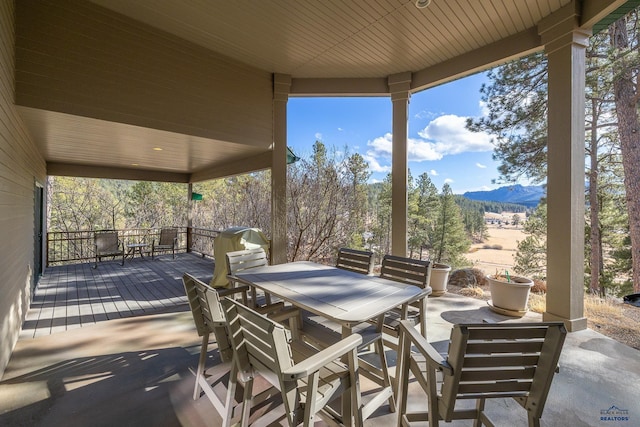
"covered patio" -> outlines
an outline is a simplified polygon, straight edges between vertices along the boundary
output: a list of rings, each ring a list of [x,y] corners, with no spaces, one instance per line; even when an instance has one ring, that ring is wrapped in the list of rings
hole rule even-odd
[[[212,277],[213,261],[190,254],[179,254],[175,261],[168,255],[155,261],[135,259],[122,267],[116,262],[105,262],[96,271],[82,264],[74,268],[54,267],[43,278],[27,316],[27,320],[0,385],[0,424],[27,426],[114,426],[210,426],[219,424],[220,417],[207,399],[192,400],[194,372],[198,362],[199,340],[180,280],[183,271],[188,271],[206,281]],[[637,385],[640,381],[640,352],[589,329],[568,335],[560,362],[560,372],[555,376],[542,420],[542,426],[625,426],[634,425],[640,417],[636,402],[640,396]],[[428,306],[428,332],[430,341],[443,343],[448,337],[452,324],[462,322],[483,322],[540,321],[540,314],[529,313],[520,320],[494,314],[483,301],[446,293],[443,297],[430,298]],[[489,404],[489,415],[501,426],[526,425],[526,413],[514,401]],[[364,423],[368,426],[396,426],[396,416],[385,404]],[[612,408],[626,412],[629,421],[603,423],[600,417]],[[410,404],[423,407],[426,402],[413,383],[410,389]],[[76,314],[82,305],[101,308],[93,311],[103,314],[92,319]],[[136,295],[134,290],[141,286],[154,286],[158,291]],[[208,366],[219,364],[217,352],[212,344]],[[361,380],[364,395],[373,386],[365,380]],[[389,352],[391,368],[395,367],[394,353]],[[453,426],[470,424],[458,421]],[[78,298],[86,292],[89,298]],[[51,318],[52,309],[58,314]]]
[[[34,323],[29,310],[50,274],[45,267],[46,183],[48,175],[192,183],[265,169],[271,169],[271,236],[274,263],[287,262],[287,100],[296,96],[385,96],[392,102],[391,130],[393,134],[392,253],[406,256],[407,222],[407,124],[410,95],[537,51],[546,52],[549,66],[548,191],[548,304],[542,320],[562,320],[570,332],[571,349],[589,354],[564,352],[564,362],[574,374],[551,413],[589,424],[603,405],[632,409],[636,390],[637,354],[587,330],[583,309],[584,252],[584,51],[590,35],[639,4],[634,0],[519,0],[433,1],[427,8],[417,8],[415,0],[292,1],[256,2],[250,0],[193,2],[138,0],[1,0],[0,11],[0,186],[2,190],[0,232],[6,242],[0,264],[0,376],[13,388],[4,402],[13,405],[7,416],[32,417],[24,411],[60,396],[73,407],[68,390],[98,387],[96,400],[113,406],[129,404],[124,394],[103,389],[97,373],[74,366],[90,366],[95,357],[104,356],[104,342],[123,342],[97,362],[112,366],[138,366],[124,373],[124,380],[159,358],[145,351],[164,347],[183,356],[192,351],[185,313],[169,313],[110,320],[64,332],[67,342],[58,335],[59,319],[68,317],[55,311],[48,329],[55,334],[25,340],[23,326]],[[150,396],[182,375],[160,365],[144,397]],[[467,322],[487,307],[460,308]],[[443,306],[432,325],[438,331],[439,319],[460,309]],[[64,372],[73,365],[73,385],[57,380]],[[82,323],[88,314],[78,308],[67,312]],[[605,405],[599,398],[604,391],[617,401]],[[434,300],[433,311],[444,301],[461,302],[447,298]],[[96,286],[98,300],[112,300]],[[123,332],[141,332],[130,342]],[[106,312],[90,314],[96,319],[109,318]],[[165,329],[153,329],[167,321],[175,326]],[[53,416],[64,409],[56,407],[44,415]],[[581,382],[597,377],[598,386]],[[31,393],[26,385],[45,387]],[[140,308],[126,308],[137,315]]]

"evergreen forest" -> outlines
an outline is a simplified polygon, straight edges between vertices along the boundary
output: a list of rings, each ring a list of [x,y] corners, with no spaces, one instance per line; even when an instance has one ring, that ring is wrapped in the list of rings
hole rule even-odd
[[[186,227],[189,217],[193,227],[220,231],[233,226],[257,227],[270,236],[271,220],[270,213],[271,205],[270,174],[269,170],[193,184],[192,191],[202,195],[202,200],[188,200],[187,184],[60,177],[50,177],[48,184],[48,231],[91,231],[105,229],[142,229],[175,226]],[[343,246],[373,250],[379,257],[390,252],[391,225],[391,175],[382,182],[370,184],[367,165],[361,155],[326,147],[321,141],[315,141],[311,158],[303,158],[288,167],[288,259],[331,262],[338,248]],[[417,258],[428,258],[458,266],[469,265],[464,256],[472,242],[482,242],[486,237],[485,212],[524,211],[524,206],[470,200],[453,194],[449,185],[437,190],[426,173],[415,178],[410,175],[408,185],[408,255]]]

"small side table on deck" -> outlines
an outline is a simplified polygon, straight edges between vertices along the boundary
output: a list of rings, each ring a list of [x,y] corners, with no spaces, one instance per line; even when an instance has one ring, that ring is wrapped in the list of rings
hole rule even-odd
[[[140,255],[141,258],[144,258],[143,249],[147,247],[149,245],[142,243],[139,243],[135,244],[127,244],[128,251],[126,256],[131,258],[132,259],[134,258],[136,250],[137,250]]]

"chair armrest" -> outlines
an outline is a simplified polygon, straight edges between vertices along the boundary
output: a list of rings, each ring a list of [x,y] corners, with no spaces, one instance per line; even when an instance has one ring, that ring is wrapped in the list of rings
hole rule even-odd
[[[401,320],[400,325],[401,329],[404,334],[405,339],[409,339],[418,350],[421,353],[428,358],[430,363],[437,365],[437,368],[447,375],[453,375],[453,370],[444,357],[421,335],[417,331],[410,322],[406,320]]]
[[[241,282],[235,275],[231,274],[227,274],[226,277],[230,282]]]
[[[328,363],[337,359],[349,352],[356,350],[362,341],[362,337],[358,334],[353,334],[322,350],[301,362],[283,371],[283,375],[290,380],[295,380],[306,377],[317,371]]]
[[[256,310],[260,313],[266,315],[270,319],[280,323],[286,319],[295,318],[299,317],[300,311],[297,307],[287,307],[277,308],[273,305],[280,307],[280,303],[275,304],[270,306],[260,307]]]
[[[250,287],[246,286],[238,286],[240,287],[226,288],[216,288],[216,290],[220,298],[222,298],[226,296],[234,294],[248,292]]]

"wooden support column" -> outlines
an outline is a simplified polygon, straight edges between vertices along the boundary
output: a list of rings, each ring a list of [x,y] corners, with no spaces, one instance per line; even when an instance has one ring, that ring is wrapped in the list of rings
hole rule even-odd
[[[584,315],[584,237],[585,217],[585,51],[590,33],[578,27],[577,2],[573,2],[540,23],[539,29],[548,59],[548,165],[547,194],[548,212],[547,235],[547,286],[546,311],[543,315],[543,321],[562,320],[570,332],[587,328],[587,321]]]
[[[186,251],[191,253],[192,241],[192,232],[195,203],[192,199],[193,189],[193,184],[189,181],[187,190],[188,204],[187,230],[186,243]]]
[[[286,207],[287,177],[287,105],[291,84],[291,76],[274,73],[273,106],[273,142],[271,176],[272,197],[271,228],[271,263],[278,264],[287,262],[287,211]]]
[[[411,72],[406,72],[389,76],[388,82],[393,108],[393,114],[392,131],[393,135],[392,144],[392,211],[391,232],[392,236],[391,247],[392,255],[407,256],[407,209],[408,156],[407,150],[408,128],[408,107],[410,95]]]

